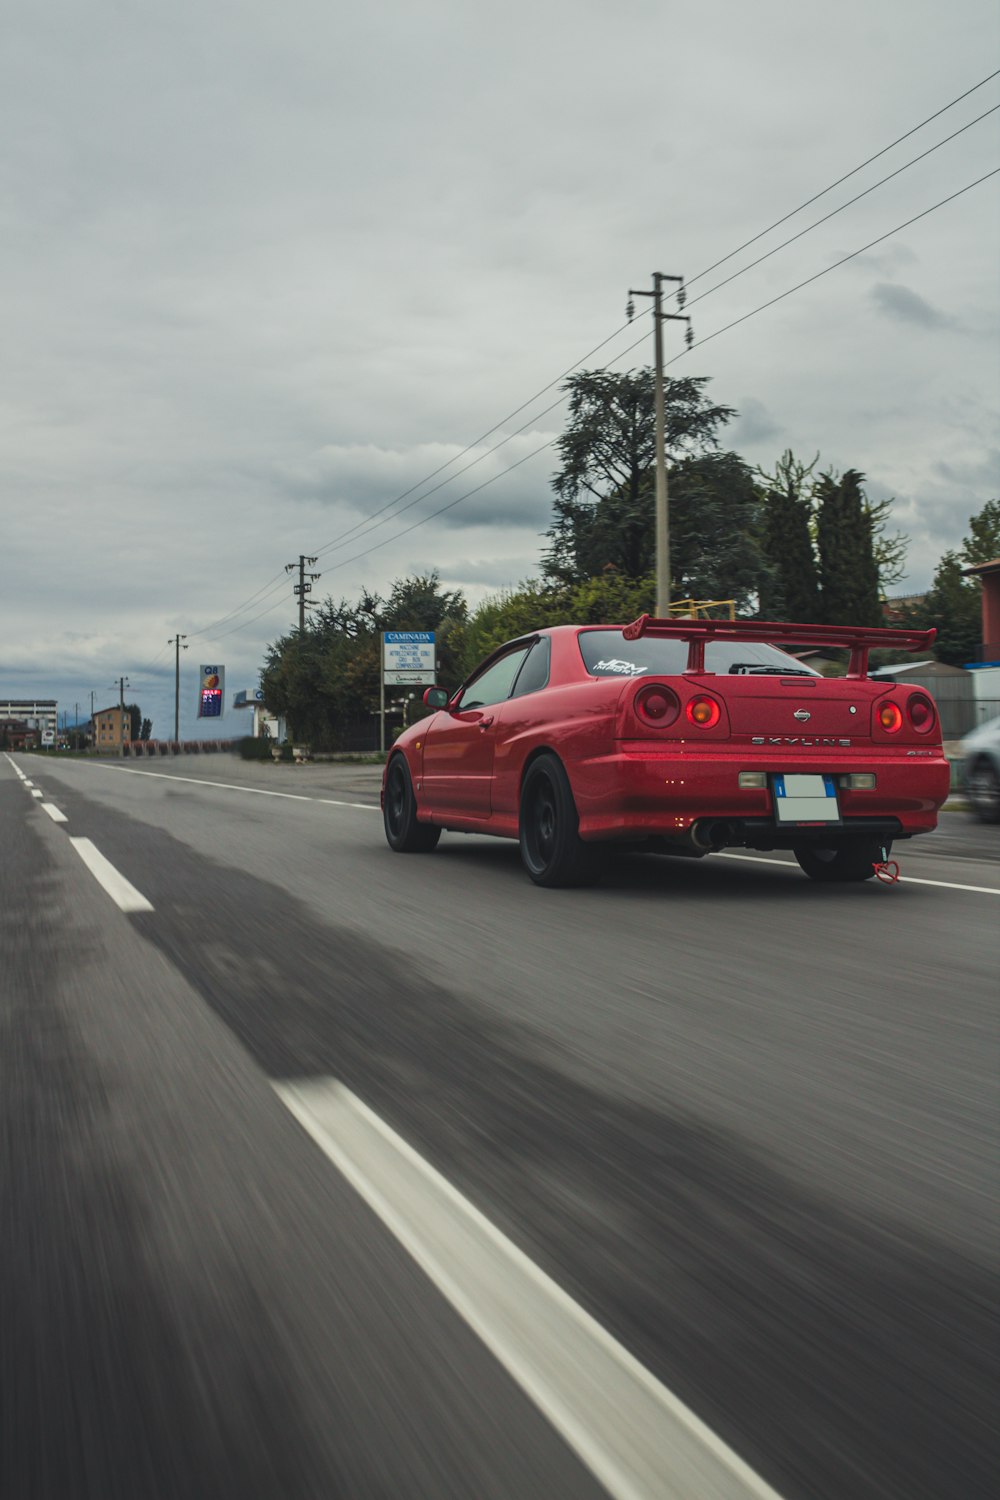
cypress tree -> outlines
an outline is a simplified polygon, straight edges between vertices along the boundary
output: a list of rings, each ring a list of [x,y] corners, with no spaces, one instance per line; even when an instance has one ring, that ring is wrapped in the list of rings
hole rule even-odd
[[[822,476],[817,487],[818,502],[817,537],[820,560],[821,607],[823,620],[828,624],[879,625],[884,620],[880,600],[878,570],[874,555],[872,522],[865,503],[862,485],[865,476],[858,471],[848,469],[839,480],[828,474]]]
[[[767,573],[759,592],[761,618],[811,624],[820,619],[820,600],[819,581],[810,528],[811,509],[808,497],[804,497],[790,480],[784,489],[772,488],[764,495],[762,537],[762,544],[767,564]]]

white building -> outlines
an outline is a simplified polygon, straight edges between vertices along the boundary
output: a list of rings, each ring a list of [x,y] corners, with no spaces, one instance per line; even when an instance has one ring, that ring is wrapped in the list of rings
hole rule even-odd
[[[0,726],[5,722],[16,722],[25,724],[30,728],[37,729],[43,737],[48,730],[54,740],[57,734],[58,726],[57,700],[43,700],[35,698],[22,700],[8,699],[0,699]]]

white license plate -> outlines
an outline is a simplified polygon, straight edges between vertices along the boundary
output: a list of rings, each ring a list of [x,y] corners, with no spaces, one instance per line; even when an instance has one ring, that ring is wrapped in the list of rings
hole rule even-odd
[[[836,824],[841,822],[835,783],[832,776],[820,774],[775,774],[772,779],[772,787],[775,817],[779,824],[827,823]]]

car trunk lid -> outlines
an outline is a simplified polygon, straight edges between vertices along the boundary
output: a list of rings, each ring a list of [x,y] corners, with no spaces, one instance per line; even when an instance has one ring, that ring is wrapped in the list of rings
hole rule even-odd
[[[885,686],[866,679],[829,679],[811,676],[782,676],[734,673],[716,677],[698,676],[699,683],[725,701],[733,737],[753,737],[762,734],[789,736],[825,736],[869,738],[871,734],[871,709],[874,699],[885,692]]]

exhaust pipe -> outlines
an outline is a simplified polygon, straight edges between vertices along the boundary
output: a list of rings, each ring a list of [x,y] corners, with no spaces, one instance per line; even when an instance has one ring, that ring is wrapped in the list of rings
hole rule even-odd
[[[716,852],[737,841],[736,830],[729,820],[702,820],[691,827],[690,835],[695,847],[704,852]]]

